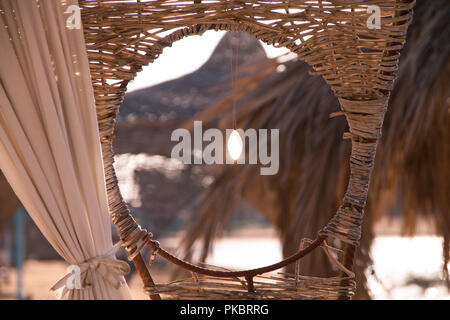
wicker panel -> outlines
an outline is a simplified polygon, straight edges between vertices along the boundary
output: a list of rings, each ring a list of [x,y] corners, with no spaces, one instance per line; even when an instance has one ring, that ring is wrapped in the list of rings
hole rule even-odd
[[[407,28],[412,18],[413,0],[354,0],[306,1],[302,0],[278,1],[181,1],[175,0],[130,2],[122,0],[79,0],[94,90],[101,138],[110,211],[112,218],[132,259],[138,257],[140,250],[151,240],[151,234],[144,230],[135,222],[121,196],[113,166],[113,156],[112,143],[115,117],[123,100],[127,85],[143,67],[158,58],[164,48],[185,37],[203,33],[209,30],[229,30],[246,32],[271,45],[288,48],[311,66],[316,74],[324,78],[338,98],[349,125],[349,132],[343,137],[352,139],[351,174],[348,188],[341,207],[329,224],[320,231],[320,235],[336,237],[354,247],[359,243],[363,213],[378,140],[387,106],[390,90],[396,74],[400,52],[405,40]],[[377,5],[381,10],[381,24],[379,29],[369,29],[367,23],[370,16],[366,6]],[[346,257],[350,264],[353,252]]]

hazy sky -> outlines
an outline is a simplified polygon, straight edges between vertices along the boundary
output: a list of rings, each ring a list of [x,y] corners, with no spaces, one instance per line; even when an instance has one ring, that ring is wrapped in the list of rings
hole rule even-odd
[[[179,77],[192,72],[196,70],[206,62],[221,39],[224,35],[226,31],[209,31],[200,36],[190,36],[177,42],[173,43],[172,47],[165,48],[163,53],[155,62],[144,68],[137,76],[134,81],[128,84],[128,92],[153,85]],[[289,51],[284,48],[275,48],[262,43],[268,57],[273,58]]]

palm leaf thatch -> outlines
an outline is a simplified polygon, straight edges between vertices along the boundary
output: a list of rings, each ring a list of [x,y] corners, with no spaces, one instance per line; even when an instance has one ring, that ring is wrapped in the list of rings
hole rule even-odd
[[[238,126],[242,128],[280,128],[280,172],[273,176],[261,176],[256,165],[222,166],[216,168],[216,179],[200,198],[189,222],[190,228],[183,242],[187,257],[192,256],[192,246],[197,239],[203,242],[202,259],[206,258],[214,239],[222,234],[232,214],[242,201],[246,201],[261,211],[276,227],[280,235],[284,256],[291,254],[298,248],[301,237],[314,238],[318,230],[323,227],[335,212],[343,197],[349,172],[348,165],[351,143],[341,139],[348,126],[343,116],[329,119],[329,115],[339,111],[339,103],[323,79],[309,75],[310,67],[300,61],[290,61],[283,72],[272,71],[268,77],[266,68],[239,80],[235,91],[194,118],[215,123],[219,118],[219,128],[231,127],[231,108],[233,100],[239,100],[237,114]],[[444,260],[448,261],[450,233],[450,207],[448,193],[450,189],[450,167],[449,156],[450,144],[449,107],[450,86],[448,82],[450,44],[447,38],[450,33],[450,4],[446,0],[424,1],[417,1],[414,20],[408,32],[408,40],[402,53],[398,78],[392,92],[382,138],[378,150],[364,223],[363,237],[357,255],[356,272],[359,279],[358,298],[368,298],[364,271],[371,262],[369,251],[373,238],[373,226],[382,213],[392,214],[394,207],[403,213],[405,230],[412,234],[419,215],[434,219],[437,231],[444,237]],[[332,271],[322,256],[313,256],[301,265],[304,273],[327,277]]]

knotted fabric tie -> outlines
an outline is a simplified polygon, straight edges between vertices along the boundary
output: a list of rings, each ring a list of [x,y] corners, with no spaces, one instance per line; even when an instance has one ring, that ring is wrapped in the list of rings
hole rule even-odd
[[[51,288],[51,292],[63,288],[58,298],[58,299],[62,299],[69,290],[78,289],[84,289],[91,286],[93,279],[93,273],[96,273],[108,282],[115,288],[118,289],[124,282],[123,276],[130,272],[130,268],[127,262],[115,259],[115,253],[122,243],[118,242],[107,254],[91,258],[81,263],[76,265],[72,269]],[[69,286],[68,285],[68,281],[72,281]]]

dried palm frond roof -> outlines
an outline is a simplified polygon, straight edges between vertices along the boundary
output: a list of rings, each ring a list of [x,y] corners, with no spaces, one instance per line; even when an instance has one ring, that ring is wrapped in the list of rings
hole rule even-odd
[[[191,248],[194,241],[203,236],[204,249],[201,259],[205,259],[213,239],[220,234],[234,211],[243,199],[247,200],[255,207],[265,214],[278,229],[285,232],[286,242],[292,242],[292,248],[298,247],[300,236],[315,237],[314,233],[324,225],[336,209],[345,190],[342,173],[347,171],[347,162],[349,154],[349,142],[342,142],[342,135],[348,127],[344,118],[329,121],[329,114],[339,110],[339,103],[322,78],[309,76],[310,67],[299,61],[291,61],[284,72],[272,74],[269,79],[252,90],[267,74],[266,70],[261,70],[260,79],[257,74],[241,80],[235,95],[245,97],[240,100],[237,111],[238,127],[247,128],[280,128],[280,166],[278,174],[273,176],[260,176],[259,165],[217,166],[217,176],[213,183],[199,199],[197,208],[189,221],[192,226],[186,239],[185,248]],[[228,112],[233,97],[229,96],[195,118],[206,121],[213,120],[222,113],[219,127],[224,128],[230,127],[231,118]],[[296,219],[301,219],[294,225],[292,221]],[[326,199],[320,201],[324,194]],[[286,256],[293,252],[285,252]],[[323,216],[317,213],[327,213]],[[303,213],[298,215],[295,211]]]
[[[415,13],[415,20],[409,31],[408,42],[403,51],[398,77],[390,99],[390,110],[386,115],[383,134],[378,154],[375,175],[372,185],[373,195],[389,187],[401,195],[402,209],[405,213],[407,229],[412,233],[417,215],[442,215],[447,217],[446,232],[450,232],[450,198],[448,194],[450,187],[450,86],[449,78],[450,70],[450,44],[448,40],[450,12],[450,2],[439,0],[434,2],[419,1]]]
[[[450,32],[450,2],[443,0],[433,2],[419,1],[416,10],[416,19],[409,31],[408,43],[403,52],[397,82],[391,94],[390,109],[386,116],[383,134],[374,171],[370,201],[373,212],[379,216],[384,209],[379,200],[383,194],[388,194],[390,208],[396,205],[403,211],[405,233],[413,234],[420,214],[434,219],[437,232],[444,238],[443,245],[444,269],[447,274],[447,281],[449,286],[447,266],[449,260],[450,240],[450,86],[449,78],[450,72],[450,44],[447,37]]]
[[[184,243],[189,256],[189,249],[197,239],[203,239],[203,259],[207,254],[213,239],[221,234],[235,207],[244,199],[252,203],[268,216],[280,231],[283,243],[298,242],[300,236],[309,236],[325,224],[337,207],[345,189],[343,177],[348,176],[349,143],[340,140],[347,126],[343,118],[328,119],[329,114],[338,111],[338,102],[322,79],[308,75],[309,67],[300,61],[292,61],[286,64],[286,70],[280,73],[275,72],[269,77],[264,73],[240,80],[239,89],[204,113],[197,115],[195,119],[212,120],[221,117],[221,128],[230,127],[230,109],[232,99],[239,99],[237,118],[241,128],[280,128],[280,170],[277,176],[259,176],[259,167],[248,165],[217,168],[218,172],[216,180],[201,198],[190,222],[191,226]],[[450,207],[448,193],[450,189],[450,145],[449,105],[450,87],[448,82],[450,62],[449,56],[450,46],[447,36],[450,32],[450,4],[444,0],[431,1],[418,1],[415,10],[415,17],[408,33],[408,39],[402,54],[398,78],[394,86],[378,152],[372,181],[359,256],[362,270],[371,262],[368,252],[372,238],[372,220],[378,218],[382,212],[393,212],[393,207],[401,208],[405,218],[405,229],[412,233],[418,217],[424,215],[434,219],[438,233],[444,237],[444,259],[448,261],[450,234]],[[308,270],[318,267],[312,260]]]

